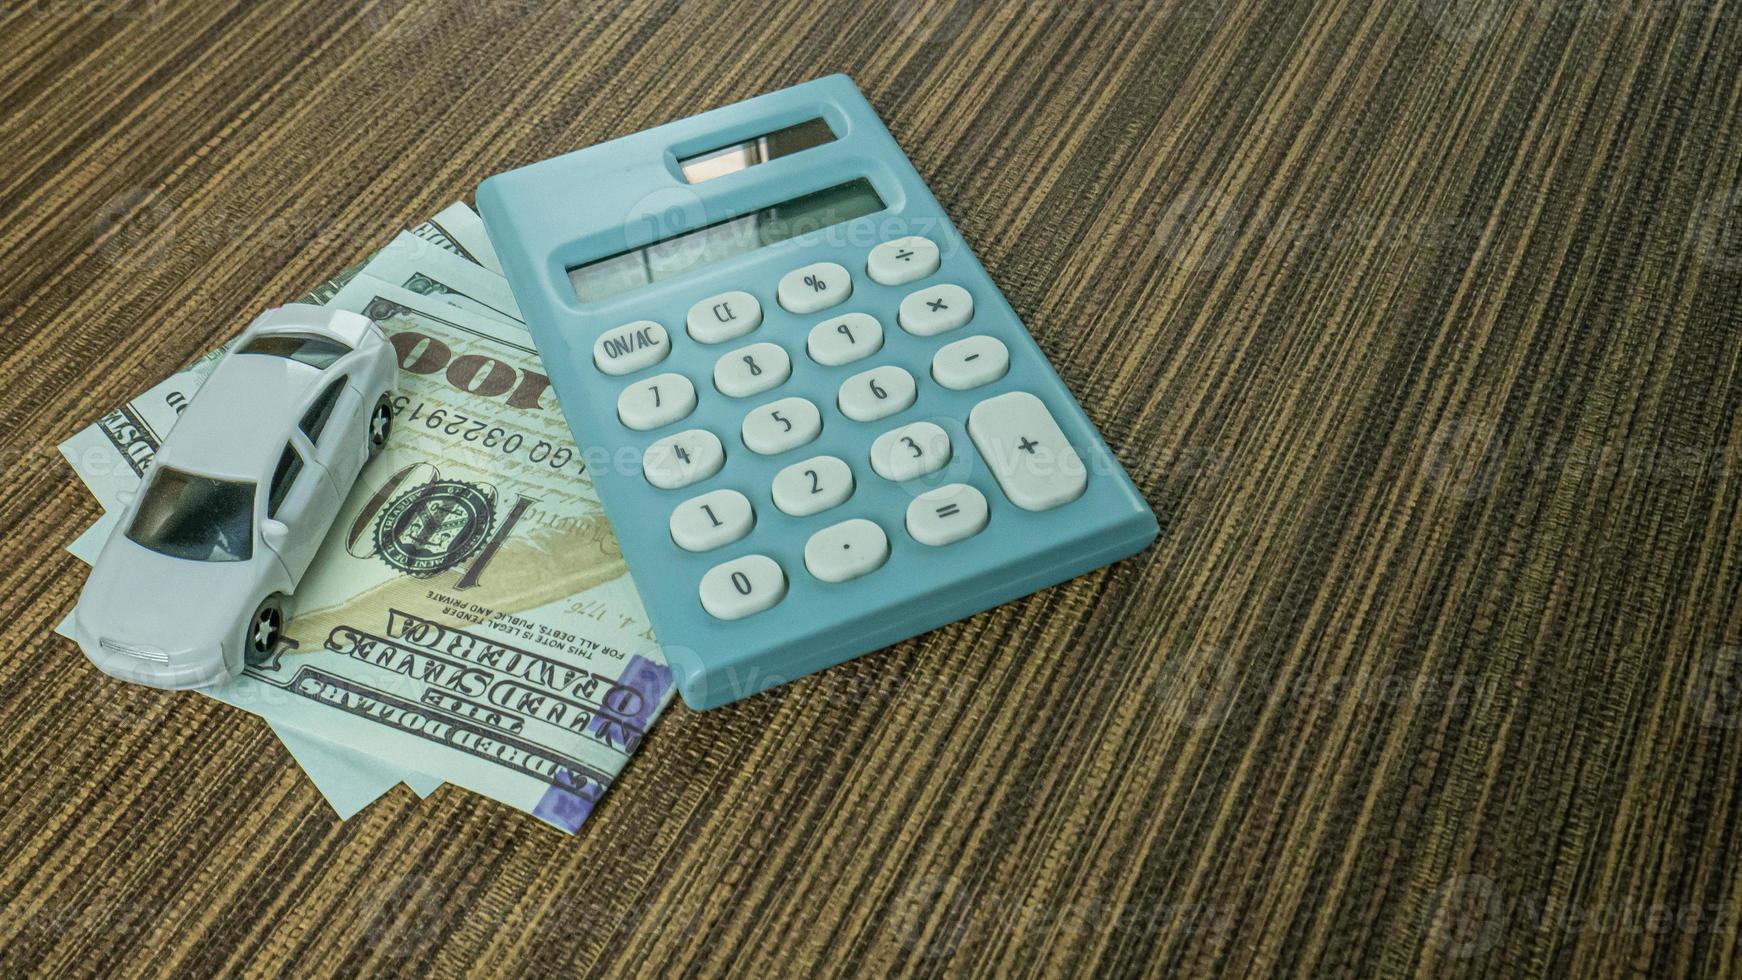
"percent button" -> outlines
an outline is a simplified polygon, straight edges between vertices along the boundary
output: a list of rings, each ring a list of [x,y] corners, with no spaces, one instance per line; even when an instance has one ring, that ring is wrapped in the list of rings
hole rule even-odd
[[[851,276],[847,269],[837,263],[821,262],[805,266],[788,273],[779,281],[777,293],[780,305],[789,312],[802,315],[816,312],[839,304],[851,296],[853,290]]]

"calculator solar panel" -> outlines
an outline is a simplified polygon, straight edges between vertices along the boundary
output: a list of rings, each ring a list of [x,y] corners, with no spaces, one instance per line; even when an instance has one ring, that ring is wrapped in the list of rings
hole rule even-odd
[[[686,703],[700,710],[722,705],[959,619],[1130,555],[1154,540],[1158,524],[1141,496],[855,84],[837,74],[488,178],[478,189],[479,207]]]

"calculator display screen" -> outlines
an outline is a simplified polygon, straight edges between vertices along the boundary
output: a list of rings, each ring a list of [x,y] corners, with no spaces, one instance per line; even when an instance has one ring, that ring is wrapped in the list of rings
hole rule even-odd
[[[736,172],[819,145],[834,141],[836,135],[822,118],[813,118],[785,128],[736,143],[678,159],[678,163],[688,183],[697,183]]]
[[[886,205],[867,179],[859,178],[673,236],[631,250],[567,269],[569,279],[579,301],[593,302],[700,267],[883,210]]]

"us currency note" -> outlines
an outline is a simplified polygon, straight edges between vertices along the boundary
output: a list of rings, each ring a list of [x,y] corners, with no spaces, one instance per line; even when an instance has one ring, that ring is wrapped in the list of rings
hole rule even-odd
[[[393,439],[363,473],[293,601],[286,645],[230,683],[205,692],[269,719],[341,745],[360,746],[396,765],[438,776],[522,808],[567,831],[578,827],[672,696],[672,681],[529,339],[522,330],[361,274],[340,290],[331,305],[371,315],[389,331],[403,364]],[[145,413],[132,404],[77,436],[66,454],[100,499],[122,504],[138,483],[137,429],[153,426],[152,412],[173,418],[175,396],[195,390],[204,361],[149,393]]]

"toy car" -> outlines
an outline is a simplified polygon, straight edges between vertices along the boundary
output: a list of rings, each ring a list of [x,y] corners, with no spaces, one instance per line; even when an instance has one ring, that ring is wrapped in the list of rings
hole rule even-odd
[[[266,655],[279,640],[287,599],[304,574],[359,473],[389,437],[397,357],[381,328],[363,315],[292,303],[264,313],[247,328],[197,392],[158,450],[138,494],[126,507],[95,562],[74,611],[74,634],[86,656],[101,670],[117,678],[160,688],[199,688],[236,675],[248,657]]]

